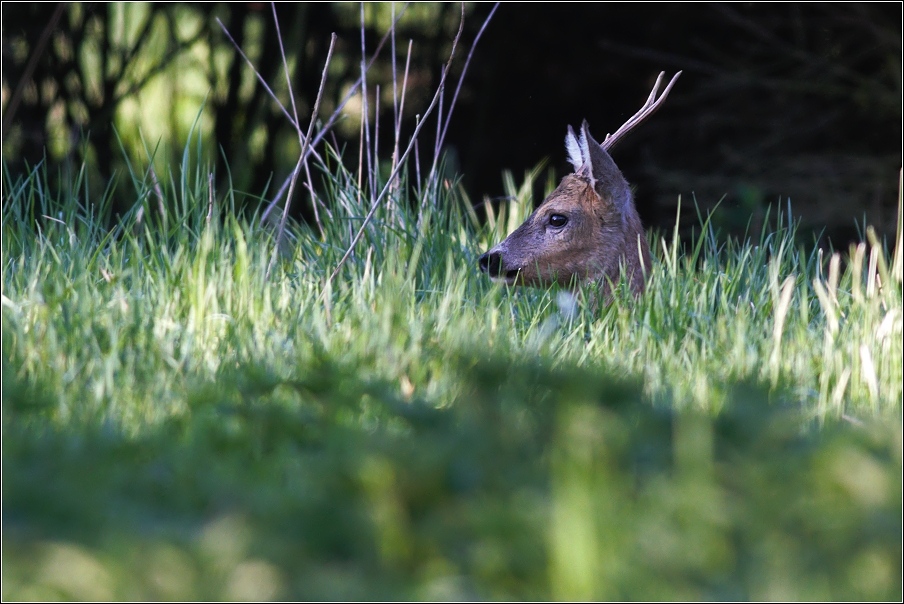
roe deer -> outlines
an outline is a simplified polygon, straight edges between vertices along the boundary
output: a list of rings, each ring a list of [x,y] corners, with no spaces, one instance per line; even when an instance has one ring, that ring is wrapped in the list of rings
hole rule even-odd
[[[640,111],[600,144],[590,135],[588,123],[584,120],[578,139],[569,124],[565,141],[570,163],[574,166],[574,173],[564,177],[560,184],[524,223],[502,242],[479,258],[479,268],[493,279],[511,285],[575,285],[580,281],[600,281],[604,300],[611,299],[611,288],[619,281],[622,268],[634,294],[639,295],[645,288],[646,273],[651,269],[649,249],[628,183],[608,153],[622,137],[656,111],[667,96],[681,72],[679,71],[672,79],[660,97],[656,97],[664,72],[660,74],[647,101]]]

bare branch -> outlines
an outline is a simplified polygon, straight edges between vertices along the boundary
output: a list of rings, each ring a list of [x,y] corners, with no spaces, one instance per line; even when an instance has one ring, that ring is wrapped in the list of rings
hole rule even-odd
[[[375,114],[374,134],[373,151],[374,163],[371,178],[376,179],[379,168],[379,157],[378,153],[379,147],[379,129],[380,107],[380,98],[381,88],[379,84],[375,88],[374,112]],[[371,183],[376,182],[373,179]]]
[[[325,135],[330,132],[345,106],[358,90],[362,83],[362,78],[359,77],[336,108],[325,125],[323,126],[305,152],[305,158],[313,154],[317,161],[325,166],[325,162],[316,150],[316,147]],[[236,49],[255,74],[258,80],[281,110],[292,126],[299,130],[297,122],[290,114],[236,42],[218,17],[217,22],[223,31],[233,44]],[[278,193],[270,202],[262,215],[262,221],[272,210],[281,198],[281,194],[285,191],[295,172],[293,172],[285,180]],[[371,68],[385,43],[389,39],[392,29],[383,36],[366,67],[365,72]],[[410,3],[406,3],[393,21],[392,28],[400,20]]]
[[[298,129],[300,128],[296,120],[292,117],[262,76],[222,23],[218,17],[217,22],[223,31],[232,43],[241,56],[252,70],[261,84],[281,110],[286,117],[290,122],[292,126]]]
[[[301,149],[299,159],[293,172],[292,179],[287,196],[277,235],[276,240],[266,274],[268,280],[279,250],[279,243],[282,238],[293,192],[298,174],[306,158],[306,151],[310,144],[313,130],[317,117],[324,90],[329,64],[331,60],[337,38],[336,34],[332,32],[330,46],[323,70],[321,82],[311,116],[307,134],[304,138],[304,143]]]
[[[428,117],[435,107],[443,89],[463,28],[463,14],[459,29],[454,39],[449,59],[443,69],[440,82],[436,92],[430,104],[424,114],[419,120],[410,142],[398,165],[388,179],[380,194],[374,202],[348,249],[327,281],[323,291],[328,291],[332,281],[341,269],[359,241],[401,168],[417,141],[419,133]]]
[[[500,3],[497,2],[485,20],[474,40],[463,68],[461,75],[448,111],[445,124],[440,139],[440,147],[445,138],[451,118],[452,113],[460,91],[471,59],[478,42],[489,22],[495,13]]]
[[[271,7],[274,19],[275,26],[283,63],[288,90],[294,117],[294,125],[299,137],[299,144],[303,146],[304,141],[299,123],[297,108],[287,61],[282,36],[276,11],[275,2],[271,2]]]
[[[275,2],[271,2],[271,7],[273,15],[283,63],[289,96],[292,104],[292,108],[296,126],[295,128],[298,135],[300,148],[304,149],[304,143],[306,139],[298,125],[299,121],[295,96],[289,71],[282,37],[279,23],[276,11]],[[314,191],[311,182],[311,177],[309,167],[307,162],[307,158],[303,156],[302,161],[305,169],[307,180],[307,187],[311,195],[315,221],[322,237],[324,232],[320,218]],[[267,209],[262,219],[266,217],[273,205],[272,203]],[[288,207],[290,198],[287,198],[286,208]],[[277,247],[279,244],[279,240],[277,240]]]
[[[430,173],[428,177],[428,187],[431,180],[432,180],[439,160],[440,142],[441,133],[442,129],[443,117],[444,85],[439,90],[439,103],[437,115],[436,134],[434,140],[434,152],[433,161]]]
[[[360,27],[361,49],[362,54],[361,59],[361,80],[362,102],[362,114],[364,134],[364,142],[365,154],[367,162],[369,188],[372,196],[375,185],[373,161],[371,156],[370,139],[369,109],[368,104],[368,95],[366,75],[367,71],[366,62],[365,31],[364,1],[360,2]]]
[[[5,138],[11,125],[25,88],[28,82],[32,77],[38,61],[43,53],[46,46],[67,3],[60,2],[58,5],[43,32],[31,55],[21,78],[4,112],[2,123],[2,137]]]
[[[393,102],[394,122],[395,131],[398,132],[399,116],[399,106],[397,80],[397,66],[396,45],[395,26],[394,22],[395,12],[395,2],[391,2],[391,16],[393,20],[393,24],[390,30],[391,36],[391,58],[393,85]],[[398,140],[397,142],[398,134],[396,137],[396,149]]]
[[[406,94],[412,47],[412,40],[409,40],[405,71],[403,82],[400,102],[398,110],[398,116],[395,125],[395,143],[392,160],[392,169],[395,169],[398,162],[401,120],[403,115],[405,99]]]
[[[362,185],[364,154],[365,141],[364,136],[364,130],[365,120],[364,116],[365,110],[365,106],[362,102],[361,109],[362,114],[361,118],[359,136],[359,158],[357,175],[357,199],[360,204],[363,189]]]
[[[316,136],[312,146],[316,146],[319,142],[330,130],[348,101],[353,97],[362,83],[362,78],[359,78],[346,94],[333,113],[327,122]],[[407,8],[409,3],[406,4],[394,20],[390,29],[383,37],[377,46],[371,59],[367,65],[367,71],[372,66],[386,41],[389,39],[392,29],[401,18]]]
[[[394,169],[397,156],[400,121],[397,78],[397,62],[395,26],[393,22],[391,29],[391,60],[393,103],[393,130],[395,136],[391,158],[391,165],[390,170]],[[391,2],[391,16],[394,22],[395,10],[395,2]],[[390,206],[390,222],[394,222],[394,208]]]
[[[421,180],[420,163],[419,148],[416,138],[415,140],[415,158],[416,178],[418,197],[421,197],[422,192],[421,188],[422,178]],[[421,116],[416,115],[416,124]]]

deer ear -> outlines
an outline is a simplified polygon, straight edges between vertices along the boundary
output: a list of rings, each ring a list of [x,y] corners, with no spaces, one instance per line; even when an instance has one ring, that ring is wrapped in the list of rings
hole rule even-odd
[[[575,174],[589,179],[593,185],[593,176],[591,172],[591,159],[587,139],[584,130],[581,131],[580,138],[576,137],[572,128],[569,124],[565,142],[569,157],[569,162],[573,165]]]
[[[566,147],[568,154],[568,160],[573,165],[575,173],[580,172],[584,164],[583,156],[578,142],[571,125],[568,125],[568,129],[565,140]]]
[[[611,157],[590,134],[588,122],[584,120],[581,130],[581,142],[586,141],[585,146],[581,150],[586,152],[590,169],[589,173],[592,184],[596,192],[602,199],[610,201],[622,212],[631,201],[630,189],[627,182]]]

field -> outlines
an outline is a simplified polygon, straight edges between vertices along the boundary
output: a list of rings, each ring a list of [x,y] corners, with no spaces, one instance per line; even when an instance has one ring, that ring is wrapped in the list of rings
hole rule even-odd
[[[596,307],[588,290],[505,289],[478,273],[476,258],[529,213],[532,172],[518,185],[507,175],[510,199],[480,221],[453,182],[401,179],[334,280],[328,281],[371,203],[340,165],[324,175],[323,229],[296,223],[277,247],[274,229],[234,209],[234,191],[213,191],[206,171],[186,159],[155,186],[139,168],[110,186],[132,188],[138,204],[126,217],[110,215],[111,190],[93,191],[78,176],[56,191],[40,167],[27,176],[4,174],[2,220],[3,599],[366,599],[677,599],[900,600],[902,591],[902,238],[884,244],[867,231],[862,245],[832,256],[799,241],[786,211],[775,213],[759,240],[723,240],[701,216],[692,237],[656,236],[647,294],[636,300],[623,290],[610,307]]]

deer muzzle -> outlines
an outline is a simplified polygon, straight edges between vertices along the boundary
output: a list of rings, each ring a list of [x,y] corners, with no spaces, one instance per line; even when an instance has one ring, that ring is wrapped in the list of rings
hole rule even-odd
[[[479,267],[481,271],[489,275],[492,280],[498,282],[503,282],[509,285],[514,285],[519,272],[518,270],[505,270],[503,266],[502,254],[494,249],[480,256],[479,261]]]

